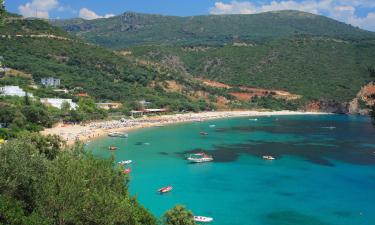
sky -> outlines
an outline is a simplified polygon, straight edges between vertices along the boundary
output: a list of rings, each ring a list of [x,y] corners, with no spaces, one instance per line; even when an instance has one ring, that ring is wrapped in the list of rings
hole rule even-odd
[[[326,16],[367,30],[375,31],[375,0],[5,0],[5,4],[8,11],[20,14],[26,17],[35,17],[55,19],[77,18],[78,17],[86,19],[106,18],[121,14],[127,11],[146,13],[181,16],[205,15],[216,14],[251,14],[277,10],[298,10]]]

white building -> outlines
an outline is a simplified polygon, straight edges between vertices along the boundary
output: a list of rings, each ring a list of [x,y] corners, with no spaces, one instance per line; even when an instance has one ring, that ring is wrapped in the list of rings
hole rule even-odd
[[[41,98],[40,100],[43,104],[51,106],[57,108],[61,109],[64,102],[67,102],[70,106],[71,109],[75,109],[77,108],[77,104],[72,101],[72,99],[68,99],[50,98]]]
[[[3,86],[5,87],[0,87],[0,95],[5,96],[13,96],[24,97],[26,94],[26,92],[18,86]],[[33,95],[29,93],[27,94],[31,97],[33,97]]]
[[[55,87],[60,86],[60,79],[52,77],[48,77],[50,78],[43,78],[42,77],[41,82],[44,86],[48,86]]]

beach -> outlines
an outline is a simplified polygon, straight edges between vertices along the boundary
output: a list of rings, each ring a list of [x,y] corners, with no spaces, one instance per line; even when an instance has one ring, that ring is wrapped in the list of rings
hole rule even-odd
[[[189,122],[198,122],[207,120],[240,117],[256,117],[267,116],[290,115],[319,115],[327,113],[313,112],[285,111],[263,111],[265,112],[257,111],[214,111],[212,112],[189,113],[154,116],[151,116],[133,119],[112,120],[102,121],[96,121],[80,125],[64,124],[60,123],[53,127],[43,130],[40,134],[47,135],[58,135],[65,141],[67,145],[71,145],[78,141],[86,142],[106,135],[111,132],[124,132],[136,129],[158,126],[162,126],[170,124]]]

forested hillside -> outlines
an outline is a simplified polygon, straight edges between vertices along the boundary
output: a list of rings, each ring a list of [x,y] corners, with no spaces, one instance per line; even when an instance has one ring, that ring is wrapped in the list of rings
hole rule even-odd
[[[374,38],[374,34],[322,16],[296,11],[278,11],[251,15],[219,15],[184,17],[179,17],[156,15],[152,15],[133,13],[125,13],[119,16],[107,19],[87,20],[78,19],[53,21],[55,25],[61,27],[65,30],[84,38],[90,41],[110,48],[117,49],[135,45],[147,44],[166,45],[222,45],[235,42],[264,42],[276,39],[292,37],[296,35],[323,36],[348,40],[356,40]]]

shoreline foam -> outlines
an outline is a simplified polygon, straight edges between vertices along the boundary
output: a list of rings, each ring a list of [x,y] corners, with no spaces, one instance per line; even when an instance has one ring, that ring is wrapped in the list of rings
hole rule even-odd
[[[84,125],[65,125],[61,123],[57,124],[57,126],[43,130],[40,134],[47,135],[58,135],[65,141],[67,145],[73,145],[77,141],[83,141],[83,142],[95,139],[106,135],[111,132],[129,131],[131,130],[179,123],[219,119],[241,117],[273,116],[282,115],[322,115],[328,113],[310,112],[288,111],[270,111],[266,112],[254,111],[217,111],[213,112],[205,112],[195,113],[177,114],[156,116],[133,119],[127,119],[124,121],[115,120],[107,121],[96,121],[88,123]]]

